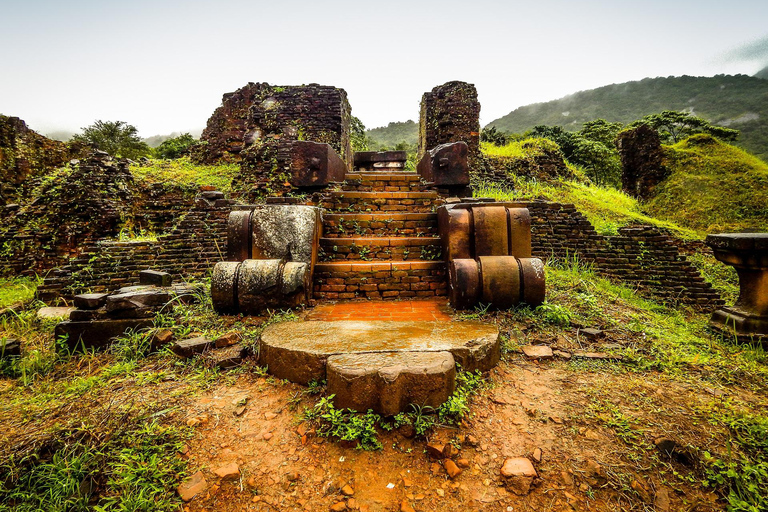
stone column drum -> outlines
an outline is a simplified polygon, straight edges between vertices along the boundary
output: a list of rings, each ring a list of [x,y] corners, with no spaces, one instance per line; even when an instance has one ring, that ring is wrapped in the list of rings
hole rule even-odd
[[[706,243],[713,249],[715,257],[720,261],[735,268],[739,276],[740,294],[734,306],[724,307],[715,311],[709,324],[716,329],[743,338],[757,337],[762,338],[768,337],[768,233],[735,233],[733,234],[715,234],[707,236]]]

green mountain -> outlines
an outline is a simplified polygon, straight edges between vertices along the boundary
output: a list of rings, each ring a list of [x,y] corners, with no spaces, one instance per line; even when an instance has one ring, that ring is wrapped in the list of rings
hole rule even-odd
[[[714,123],[740,130],[741,135],[735,144],[768,161],[768,80],[744,75],[718,75],[713,77],[695,77],[689,76],[658,78],[648,78],[638,81],[610,85],[573,94],[557,100],[520,107],[509,114],[491,122],[488,126],[507,132],[522,133],[538,125],[557,125],[572,131],[579,130],[584,122],[599,118],[614,122],[629,123],[646,115],[666,110],[689,111]]]
[[[392,149],[400,143],[404,143],[410,146],[418,145],[419,126],[416,122],[409,120],[404,122],[391,122],[385,127],[374,128],[366,131],[366,133],[372,140],[375,143],[376,149],[385,148]]]
[[[758,78],[764,79],[768,79],[768,66],[766,66],[766,67],[756,73],[754,76]]]

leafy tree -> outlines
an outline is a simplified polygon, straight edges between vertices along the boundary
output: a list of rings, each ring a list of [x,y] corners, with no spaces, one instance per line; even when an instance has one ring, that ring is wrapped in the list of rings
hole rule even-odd
[[[189,133],[185,133],[180,136],[168,139],[159,145],[154,151],[156,157],[167,159],[175,159],[180,157],[187,152],[190,147],[198,141]]]
[[[371,138],[367,135],[365,127],[361,120],[355,116],[351,116],[350,133],[351,144],[353,151],[368,151],[371,145]]]
[[[596,119],[596,120],[585,122],[578,134],[587,139],[595,142],[599,142],[609,148],[614,148],[616,136],[624,127],[623,123],[615,122],[616,123],[609,122],[604,119]]]
[[[494,144],[498,146],[503,146],[508,143],[508,139],[507,135],[493,127],[487,127],[481,130],[480,136],[480,140],[484,142],[489,142]]]
[[[104,121],[98,120],[90,126],[82,128],[83,133],[74,135],[71,140],[92,145],[98,149],[106,152],[115,157],[121,157],[134,159],[151,154],[151,149],[138,135],[138,130],[133,126],[121,121]]]
[[[670,143],[675,143],[694,134],[701,133],[706,133],[725,141],[734,141],[739,135],[739,131],[715,125],[704,119],[687,112],[665,110],[660,113],[648,115],[631,124],[629,128],[634,128],[640,125],[645,124],[657,130],[663,142]]]

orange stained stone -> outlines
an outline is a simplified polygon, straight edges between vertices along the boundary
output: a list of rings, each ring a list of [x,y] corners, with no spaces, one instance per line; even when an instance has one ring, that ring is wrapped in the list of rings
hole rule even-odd
[[[341,321],[345,320],[368,321],[379,320],[402,321],[450,321],[452,311],[446,299],[432,299],[428,300],[374,301],[351,301],[321,304],[313,308],[307,315],[307,321]]]

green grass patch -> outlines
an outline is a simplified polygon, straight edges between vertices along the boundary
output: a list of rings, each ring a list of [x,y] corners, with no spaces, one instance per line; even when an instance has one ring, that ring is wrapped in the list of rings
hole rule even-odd
[[[33,299],[36,290],[42,279],[38,277],[18,277],[14,278],[0,278],[0,308],[7,307],[19,303],[25,303]]]
[[[644,213],[641,204],[635,199],[617,189],[570,181],[561,181],[548,183],[511,176],[512,191],[488,184],[477,187],[474,192],[475,197],[491,197],[499,201],[510,201],[540,198],[563,203],[572,203],[588,220],[595,228],[598,233],[605,235],[616,235],[619,228],[631,224],[646,224],[669,230],[677,237],[685,239],[700,239],[704,236],[702,232],[682,227],[669,220],[660,220]]]
[[[768,164],[747,152],[706,135],[696,135],[667,148],[666,165],[672,174],[658,186],[655,196],[647,203],[648,211],[658,217],[693,229],[711,233],[720,232],[765,231],[768,224]]]
[[[203,165],[194,164],[187,156],[173,160],[150,160],[148,164],[134,163],[130,169],[136,181],[167,183],[185,187],[194,188],[209,185],[224,193],[230,193],[232,181],[241,168],[237,164]]]

